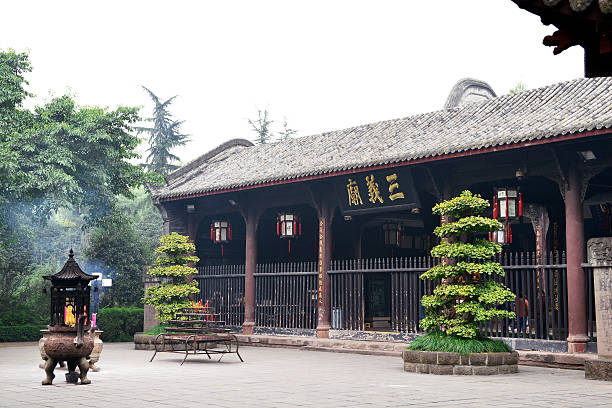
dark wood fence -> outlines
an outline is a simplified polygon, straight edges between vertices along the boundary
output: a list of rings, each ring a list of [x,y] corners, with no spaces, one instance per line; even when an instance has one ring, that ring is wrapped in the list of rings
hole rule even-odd
[[[226,324],[239,326],[243,324],[244,318],[244,265],[221,265],[217,266],[198,267],[198,274],[193,278],[197,280],[199,286],[201,299],[204,303],[209,302],[209,304]]]
[[[420,332],[419,322],[424,316],[424,309],[420,303],[421,296],[432,293],[436,283],[421,280],[419,276],[437,263],[438,259],[430,257],[413,257],[408,258],[333,260],[330,266],[332,328],[348,330],[366,330],[365,301],[365,286],[367,274],[386,274],[390,276],[391,290],[390,329],[399,332]],[[492,336],[565,340],[567,336],[567,273],[564,254],[547,254],[539,263],[534,253],[505,253],[495,259],[504,266],[505,276],[495,278],[506,284],[517,296],[517,301],[505,306],[516,313],[517,318],[492,321],[481,327],[487,335]],[[255,325],[261,327],[315,329],[317,320],[317,266],[315,262],[262,264],[257,265],[255,277],[256,294]],[[199,268],[198,280],[203,301],[209,300],[228,324],[241,325],[244,318],[244,265],[227,265]],[[586,317],[591,338],[596,334],[594,310],[592,268],[585,264],[585,293],[588,304]]]
[[[317,322],[317,262],[300,262],[293,263],[259,264],[256,269],[255,278],[256,295],[255,324],[260,327],[291,328],[315,329]]]

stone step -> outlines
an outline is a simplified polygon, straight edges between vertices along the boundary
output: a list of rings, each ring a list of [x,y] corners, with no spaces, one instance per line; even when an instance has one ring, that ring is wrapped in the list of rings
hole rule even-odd
[[[235,334],[241,345],[250,346],[288,348],[298,348],[306,350],[342,353],[350,353],[372,355],[400,356],[408,344],[404,342],[385,342],[369,340],[358,340],[324,339],[313,337],[269,335],[255,335]],[[589,353],[573,354],[523,350],[517,350],[519,354],[519,365],[527,365],[556,368],[579,370],[584,370],[585,360],[596,360],[598,355]],[[146,336],[140,335],[140,337],[135,336],[136,349],[154,349],[150,341],[155,336]]]

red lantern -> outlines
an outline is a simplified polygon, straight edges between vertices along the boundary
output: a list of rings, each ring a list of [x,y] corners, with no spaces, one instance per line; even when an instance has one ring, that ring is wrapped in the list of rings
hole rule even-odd
[[[503,229],[489,234],[489,240],[496,242],[503,245],[512,243],[512,230],[510,224],[513,219],[517,219],[522,216],[523,208],[522,194],[515,188],[504,187],[495,189],[495,193],[493,199],[493,219],[499,219],[503,224]]]
[[[227,221],[213,221],[211,224],[211,241],[216,244],[221,244],[221,255],[223,258],[223,244],[230,242],[232,238],[231,227],[230,223]]]
[[[301,236],[301,219],[299,215],[292,213],[279,213],[277,217],[277,235],[282,239],[288,238],[288,248],[289,254],[291,251],[291,239]]]

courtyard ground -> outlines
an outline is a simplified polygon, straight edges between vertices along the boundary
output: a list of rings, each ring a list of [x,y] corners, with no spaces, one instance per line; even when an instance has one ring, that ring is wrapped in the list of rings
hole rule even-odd
[[[37,343],[0,344],[0,407],[58,407],[75,406],[98,407],[315,407],[471,407],[612,407],[612,383],[585,380],[583,371],[566,370],[521,366],[519,374],[488,377],[459,377],[416,374],[403,372],[401,358],[397,357],[345,354],[275,348],[249,347],[240,348],[246,363],[240,363],[236,355],[226,355],[220,364],[203,356],[190,356],[182,367],[180,354],[162,353],[150,364],[151,351],[135,351],[132,343],[106,343],[99,364],[102,371],[88,375],[93,383],[85,386],[69,384],[64,381],[65,369],[57,368],[54,386],[40,386],[45,373],[38,366],[40,359]]]

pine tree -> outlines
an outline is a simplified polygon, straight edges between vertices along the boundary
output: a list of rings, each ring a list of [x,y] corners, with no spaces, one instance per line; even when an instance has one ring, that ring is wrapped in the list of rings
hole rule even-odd
[[[479,237],[478,234],[501,230],[502,226],[499,221],[477,215],[490,205],[488,201],[465,190],[460,196],[438,204],[433,209],[433,213],[448,217],[454,217],[455,221],[446,223],[436,228],[434,232],[440,238],[458,238],[455,242],[445,241],[433,248],[431,252],[432,256],[441,257],[443,262],[421,275],[421,279],[441,280],[441,284],[434,289],[433,295],[423,296],[422,303],[426,308],[426,316],[421,322],[421,327],[425,330],[440,330],[447,335],[468,339],[479,337],[478,325],[494,318],[513,318],[514,314],[503,307],[504,303],[514,300],[515,295],[501,283],[492,280],[494,275],[504,276],[504,271],[500,264],[489,259],[501,251],[501,245]]]
[[[175,233],[160,237],[160,246],[154,251],[159,255],[155,261],[154,266],[148,271],[151,276],[163,278],[165,282],[147,289],[142,303],[155,306],[157,312],[156,316],[160,322],[164,323],[174,318],[181,308],[190,306],[188,296],[199,293],[196,281],[187,282],[187,276],[197,274],[197,269],[187,265],[198,262],[200,258],[188,254],[195,252],[195,247],[188,237]]]
[[[173,148],[184,145],[190,140],[189,135],[181,133],[180,128],[184,121],[179,121],[173,120],[172,116],[168,110],[169,106],[177,96],[174,96],[162,102],[159,97],[146,87],[142,86],[154,102],[153,117],[148,120],[153,122],[153,127],[139,127],[135,128],[139,133],[146,133],[150,136],[148,140],[149,146],[148,153],[145,166],[147,170],[158,173],[165,176],[180,166],[172,163],[181,161],[178,157],[170,152]]]
[[[248,122],[251,126],[253,131],[257,133],[255,140],[255,142],[259,144],[263,144],[268,143],[271,139],[273,135],[270,129],[270,126],[274,121],[268,118],[269,112],[265,108],[263,112],[258,108],[258,118],[255,122],[248,118]]]
[[[285,141],[289,139],[290,139],[297,134],[297,131],[288,127],[287,121],[285,117],[284,119],[283,126],[283,130],[279,132],[279,136],[278,141]]]

